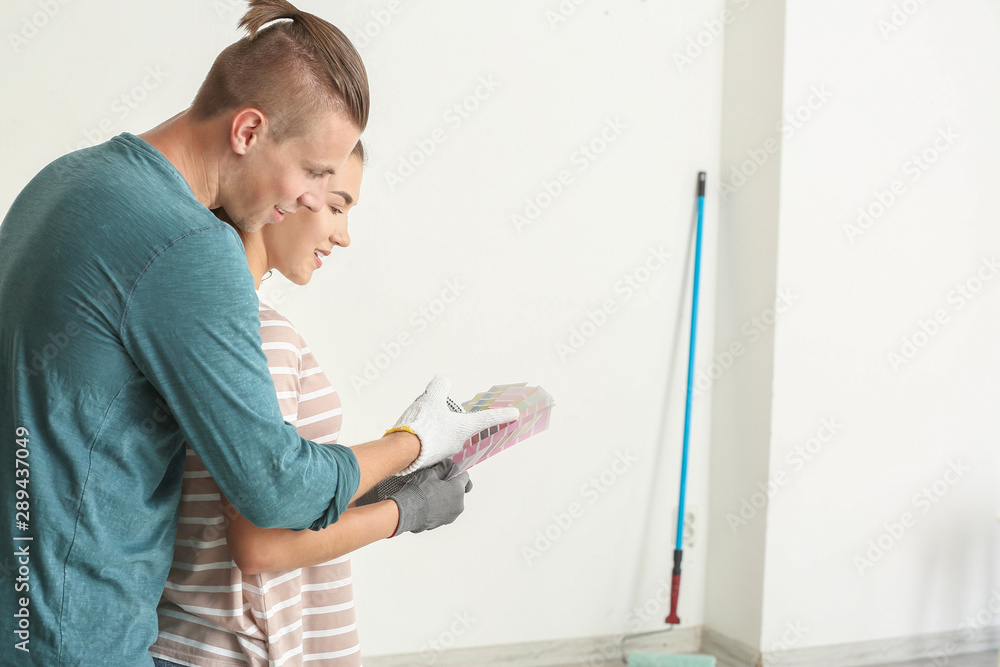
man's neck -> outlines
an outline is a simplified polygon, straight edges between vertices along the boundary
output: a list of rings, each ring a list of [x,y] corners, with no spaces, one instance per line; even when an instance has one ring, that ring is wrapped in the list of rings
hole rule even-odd
[[[219,159],[213,139],[218,131],[211,122],[203,123],[192,120],[189,110],[185,110],[156,127],[138,136],[161,152],[178,171],[188,184],[197,200],[211,210],[219,207]]]
[[[224,209],[218,208],[213,211],[219,219],[231,225],[239,236],[244,246],[249,268],[254,279],[255,289],[259,289],[264,274],[273,268],[269,266],[261,231],[247,232],[234,225]]]

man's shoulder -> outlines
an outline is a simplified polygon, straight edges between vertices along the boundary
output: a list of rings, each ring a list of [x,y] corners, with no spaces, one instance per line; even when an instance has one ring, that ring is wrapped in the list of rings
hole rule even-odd
[[[151,261],[158,255],[169,252],[224,254],[241,255],[242,246],[235,232],[196,199],[186,181],[161,153],[139,138],[125,133],[97,146],[64,156],[49,166],[63,176],[59,180],[65,187],[64,195],[54,206],[59,208],[72,201],[75,206],[60,211],[62,223],[77,227],[79,241],[84,244],[91,242],[107,249],[118,247],[128,255],[136,251]]]

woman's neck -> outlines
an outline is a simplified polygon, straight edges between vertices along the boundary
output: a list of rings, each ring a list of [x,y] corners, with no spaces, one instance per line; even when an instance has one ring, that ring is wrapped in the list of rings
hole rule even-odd
[[[254,279],[255,289],[259,289],[262,278],[271,267],[268,266],[266,252],[259,232],[249,233],[238,230],[245,249],[249,268]]]

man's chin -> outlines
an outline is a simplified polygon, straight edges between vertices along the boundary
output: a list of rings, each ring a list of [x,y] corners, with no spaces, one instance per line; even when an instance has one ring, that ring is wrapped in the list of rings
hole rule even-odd
[[[254,233],[260,230],[264,226],[273,221],[269,219],[255,218],[241,218],[232,220],[232,224],[239,229],[247,233]]]

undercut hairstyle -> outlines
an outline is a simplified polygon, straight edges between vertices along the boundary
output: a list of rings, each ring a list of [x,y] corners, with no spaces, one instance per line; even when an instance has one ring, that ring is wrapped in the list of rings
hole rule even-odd
[[[226,48],[216,59],[193,101],[191,109],[194,119],[208,120],[221,114],[247,108],[255,108],[266,114],[274,140],[280,142],[289,138],[306,136],[315,122],[324,114],[340,113],[363,131],[368,121],[370,101],[367,75],[360,55],[342,31],[319,17],[298,10],[286,0],[249,0],[249,9],[238,25],[247,31],[247,36]]]

